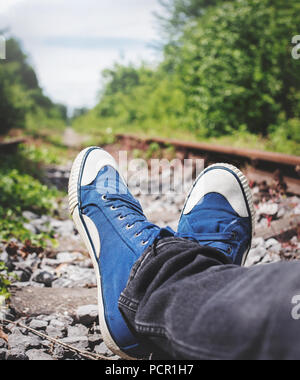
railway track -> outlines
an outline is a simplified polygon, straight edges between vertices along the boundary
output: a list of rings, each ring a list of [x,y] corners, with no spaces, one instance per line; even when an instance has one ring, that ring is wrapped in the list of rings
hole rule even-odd
[[[269,185],[276,183],[282,190],[290,194],[300,195],[300,156],[296,156],[277,153],[246,149],[195,142],[188,142],[162,138],[158,137],[152,138],[145,138],[133,135],[125,134],[117,134],[116,137],[118,143],[127,150],[138,149],[145,150],[153,143],[157,143],[162,149],[171,146],[175,148],[176,152],[182,159],[199,157],[205,160],[205,165],[217,162],[228,162],[242,169],[246,174],[250,181],[260,182],[264,182]]]

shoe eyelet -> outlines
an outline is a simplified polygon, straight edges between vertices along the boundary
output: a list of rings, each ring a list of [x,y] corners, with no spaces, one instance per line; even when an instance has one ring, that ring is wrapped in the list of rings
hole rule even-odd
[[[131,225],[127,224],[126,227],[127,230],[129,230],[133,228],[134,226],[134,224]]]
[[[121,215],[119,215],[118,217],[118,221],[119,220],[121,221],[125,219],[125,217]]]
[[[146,241],[142,241],[141,244],[142,246],[146,246],[149,242],[149,239],[148,241],[144,242]]]
[[[113,211],[117,210],[117,207],[113,206],[112,206],[109,208]]]
[[[232,247],[230,247],[227,249],[227,253],[230,254],[232,253]]]
[[[102,199],[103,201],[107,201],[107,197],[104,195],[102,195]]]
[[[137,239],[140,235],[141,236],[142,233],[140,232],[141,233],[136,233],[135,236]]]

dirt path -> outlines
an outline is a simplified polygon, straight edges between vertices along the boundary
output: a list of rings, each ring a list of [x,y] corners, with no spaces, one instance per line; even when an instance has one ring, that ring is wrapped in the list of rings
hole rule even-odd
[[[79,134],[71,127],[67,127],[64,133],[63,138],[63,144],[67,146],[69,148],[80,148],[89,138],[88,136],[84,136]]]

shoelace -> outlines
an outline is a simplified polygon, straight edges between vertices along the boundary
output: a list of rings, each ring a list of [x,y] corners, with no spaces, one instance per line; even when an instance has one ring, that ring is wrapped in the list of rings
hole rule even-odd
[[[139,228],[134,236],[138,239],[138,237],[143,238],[142,245],[152,244],[152,242],[156,240],[160,237],[169,236],[174,236],[175,232],[169,227],[161,228],[152,223],[148,221],[142,210],[140,203],[131,196],[127,194],[107,194],[102,196],[102,199],[107,202],[107,206],[111,206],[111,210],[119,212],[118,216],[119,220],[123,220],[126,218],[128,221],[126,228],[129,230],[133,228],[139,224]]]
[[[220,249],[226,253],[226,254],[230,254],[232,251],[232,241],[236,236],[234,232],[229,232],[227,233],[176,233],[175,236],[191,240],[193,240],[199,243],[204,246],[214,246],[214,243],[218,242],[218,249]]]

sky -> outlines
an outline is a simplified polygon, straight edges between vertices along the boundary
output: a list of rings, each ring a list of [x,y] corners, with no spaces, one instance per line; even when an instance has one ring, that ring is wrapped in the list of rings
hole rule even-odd
[[[143,60],[153,63],[159,59],[159,53],[152,47],[153,43],[159,41],[156,22],[153,12],[161,9],[157,0],[0,0],[0,31],[8,26],[10,34],[20,39],[24,49],[36,71],[41,85],[47,95],[54,101],[66,104],[70,110],[81,107],[92,107],[97,103],[97,99],[101,85],[101,70],[110,67],[116,62],[139,64]]]

